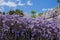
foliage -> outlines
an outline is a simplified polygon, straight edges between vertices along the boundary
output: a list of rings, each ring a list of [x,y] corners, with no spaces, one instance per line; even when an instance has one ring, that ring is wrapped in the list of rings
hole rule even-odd
[[[37,11],[33,10],[32,9],[31,14],[36,14],[36,12]]]
[[[8,13],[11,15],[15,13],[15,11],[14,10],[10,10]]]
[[[15,12],[16,14],[24,16],[23,11],[18,9],[16,9]]]
[[[15,12],[16,14],[20,14],[22,12],[20,10],[16,9]]]
[[[0,12],[0,14],[5,14],[5,12]]]
[[[39,13],[38,16],[42,16],[43,14],[44,13]]]
[[[34,18],[36,17],[36,12],[37,11],[33,10],[31,12],[31,17]]]
[[[24,16],[23,11],[18,9],[14,10],[11,10],[8,12],[10,15],[15,14],[19,15]]]
[[[36,16],[35,14],[30,16],[33,18],[37,17]]]
[[[5,15],[5,12],[2,13]]]

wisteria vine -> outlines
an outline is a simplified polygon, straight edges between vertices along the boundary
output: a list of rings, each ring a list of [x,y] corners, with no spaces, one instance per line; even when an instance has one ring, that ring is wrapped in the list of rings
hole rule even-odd
[[[21,17],[18,15],[4,15],[0,14],[0,40],[60,40],[60,25],[59,27],[58,22],[56,18],[54,18],[51,20],[47,20],[46,18],[42,17],[33,18],[29,17],[24,17],[26,16]]]

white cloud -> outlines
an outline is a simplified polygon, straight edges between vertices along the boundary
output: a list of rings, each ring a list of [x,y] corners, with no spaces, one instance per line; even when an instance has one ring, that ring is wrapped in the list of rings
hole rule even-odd
[[[21,3],[21,0],[16,0],[20,2],[17,4],[15,3],[17,2],[13,2],[9,0],[8,2],[3,1],[5,0],[0,0],[0,6],[7,6],[12,7],[21,6],[25,6],[25,3]],[[31,0],[27,1],[27,5],[32,5],[31,1],[29,1]]]
[[[16,0],[20,2],[16,5],[23,6],[25,5],[25,3],[21,3],[21,0]]]
[[[0,5],[5,6],[3,5],[13,7],[17,6],[15,2],[1,2]]]
[[[47,11],[47,9],[43,8],[42,11]]]
[[[4,1],[5,0],[0,0],[0,1]]]
[[[9,2],[1,1],[0,0],[0,5],[3,6],[15,7],[18,5],[20,6],[24,6],[25,4],[26,3],[21,3],[21,1],[17,0],[18,1],[20,2],[17,4],[15,2],[7,1]]]
[[[31,0],[27,1],[27,5],[32,5],[31,1],[29,1]]]
[[[9,2],[8,1],[7,6],[11,6],[14,7],[18,5],[14,2]]]
[[[25,2],[23,5],[20,1],[17,5],[22,6],[26,5],[25,4]]]
[[[2,6],[7,4],[5,2],[1,2],[0,5]]]
[[[0,4],[4,2],[4,0],[0,0]]]
[[[43,7],[42,11],[49,11],[55,9],[53,8],[46,8],[48,9],[44,8]]]

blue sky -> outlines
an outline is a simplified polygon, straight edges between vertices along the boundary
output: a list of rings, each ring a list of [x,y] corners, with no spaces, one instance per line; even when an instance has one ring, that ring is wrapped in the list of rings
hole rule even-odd
[[[55,8],[57,5],[57,0],[1,0],[0,3],[0,11],[4,11],[7,12],[11,9],[13,10],[17,9],[22,10],[25,12],[30,13],[31,10],[35,10],[37,12],[42,12],[43,10],[41,9],[48,9]]]

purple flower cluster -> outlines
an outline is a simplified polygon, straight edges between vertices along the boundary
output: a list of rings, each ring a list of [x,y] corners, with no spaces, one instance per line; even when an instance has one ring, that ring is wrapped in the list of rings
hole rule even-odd
[[[35,18],[25,17],[26,16],[22,17],[18,15],[4,15],[0,14],[0,40],[60,40],[60,28],[58,24],[58,22],[56,18],[54,18],[51,20],[47,20],[47,19],[43,17],[40,17],[38,18],[39,17]]]

